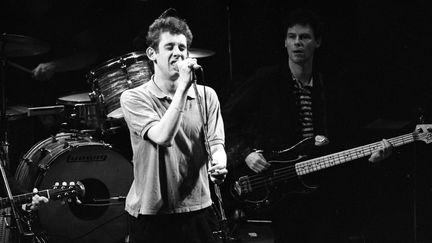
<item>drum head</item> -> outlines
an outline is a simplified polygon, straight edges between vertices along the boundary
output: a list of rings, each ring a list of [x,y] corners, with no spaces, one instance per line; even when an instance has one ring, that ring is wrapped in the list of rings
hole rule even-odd
[[[133,179],[133,173],[132,164],[119,153],[105,144],[84,139],[75,139],[66,135],[55,140],[46,140],[33,148],[31,153],[27,154],[28,158],[23,160],[17,171],[17,180],[29,189],[35,187],[42,189],[49,189],[57,182],[72,182],[81,181],[85,187],[85,196],[79,200],[83,203],[66,202],[52,198],[49,203],[38,210],[39,221],[42,228],[46,232],[50,242],[72,242],[81,243],[100,242],[108,243],[123,242],[127,234],[127,221],[124,202]],[[35,160],[39,159],[28,165],[28,159]],[[28,178],[33,178],[34,183],[29,183]],[[45,153],[39,152],[45,149]]]
[[[91,103],[91,100],[89,96],[89,92],[86,92],[82,93],[78,93],[65,96],[58,98],[57,101],[58,104],[71,105],[83,103]]]
[[[108,114],[107,117],[115,119],[119,119],[124,117],[123,110],[122,112],[121,108],[118,108]]]

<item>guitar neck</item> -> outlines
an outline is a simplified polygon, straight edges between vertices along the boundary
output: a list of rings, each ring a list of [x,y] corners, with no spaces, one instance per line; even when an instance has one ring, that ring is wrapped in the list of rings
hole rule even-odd
[[[357,159],[369,156],[375,151],[381,147],[380,142],[376,142],[370,144],[335,153],[320,157],[309,160],[295,164],[295,168],[297,175],[303,175],[318,171],[327,168],[338,165]],[[388,139],[389,143],[394,147],[398,147],[416,141],[415,136],[416,136],[415,132]]]
[[[27,203],[32,201],[32,197],[36,194],[34,193],[27,193],[25,194],[24,194],[13,196],[14,203],[18,204],[22,204]],[[11,205],[9,198],[1,198],[0,201],[0,209],[8,207]],[[50,198],[50,190],[44,190],[36,192],[38,195]]]

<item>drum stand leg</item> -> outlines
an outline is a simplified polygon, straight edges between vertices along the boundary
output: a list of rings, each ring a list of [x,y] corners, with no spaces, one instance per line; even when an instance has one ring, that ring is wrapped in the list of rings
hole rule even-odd
[[[6,57],[4,56],[4,52],[6,44],[6,42],[5,41],[1,41],[2,45],[0,51],[0,69],[1,75],[0,79],[1,85],[1,102],[0,127],[0,133],[1,131],[0,138],[0,158],[2,161],[3,165],[5,168],[9,168],[9,159],[8,152],[9,144],[7,140],[7,131],[6,102],[7,102],[6,97],[6,86],[5,75]]]

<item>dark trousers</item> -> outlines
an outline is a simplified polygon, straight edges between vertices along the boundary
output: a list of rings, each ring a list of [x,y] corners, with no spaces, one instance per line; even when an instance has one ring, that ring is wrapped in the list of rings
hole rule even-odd
[[[217,221],[211,207],[197,211],[179,214],[157,215],[139,215],[137,218],[130,215],[128,216],[129,224],[129,243],[151,243],[155,242],[166,243],[215,243],[217,242],[212,232],[217,229]]]

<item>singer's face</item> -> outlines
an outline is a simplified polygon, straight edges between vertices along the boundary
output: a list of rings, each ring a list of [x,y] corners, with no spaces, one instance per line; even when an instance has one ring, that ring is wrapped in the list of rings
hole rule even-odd
[[[156,58],[156,62],[159,70],[167,76],[171,77],[178,75],[177,62],[183,60],[187,57],[187,41],[185,36],[181,34],[179,35],[173,35],[168,32],[163,32],[161,36],[158,48],[158,52]]]
[[[305,26],[297,24],[287,29],[287,33],[285,41],[285,46],[287,50],[288,56],[290,61],[300,65],[308,62],[312,62],[315,50],[320,46],[321,41],[316,39],[313,32],[312,28],[308,25]]]

